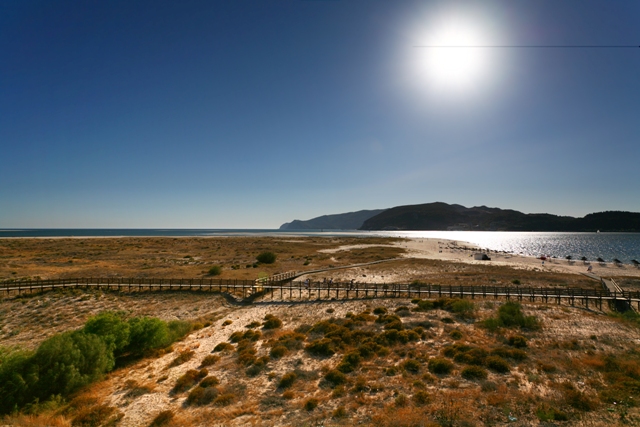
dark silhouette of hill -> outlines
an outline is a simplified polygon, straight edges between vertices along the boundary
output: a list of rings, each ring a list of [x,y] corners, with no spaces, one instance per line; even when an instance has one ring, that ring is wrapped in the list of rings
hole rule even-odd
[[[483,231],[562,231],[585,232],[605,231],[614,232],[640,232],[640,213],[613,211],[602,212],[589,214],[582,218],[578,218],[548,214],[527,214],[517,211],[482,206],[469,208],[459,205],[437,202],[424,204],[400,206],[389,209],[364,221],[360,230],[460,230]]]
[[[357,230],[363,225],[364,221],[383,212],[383,208],[376,210],[363,210],[355,212],[345,213],[341,214],[325,215],[308,220],[295,220],[280,226],[279,230],[307,230],[311,229],[338,230]]]

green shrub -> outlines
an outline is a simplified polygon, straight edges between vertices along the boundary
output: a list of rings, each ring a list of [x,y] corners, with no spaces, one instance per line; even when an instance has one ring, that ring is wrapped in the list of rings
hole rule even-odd
[[[431,373],[443,375],[450,374],[453,369],[453,363],[446,359],[436,357],[429,360],[428,364],[428,368]]]
[[[324,337],[323,339],[317,340],[310,343],[304,349],[309,353],[316,356],[325,357],[329,357],[335,354],[335,345],[333,341]]]
[[[214,376],[207,376],[200,382],[199,387],[206,388],[212,387],[216,386],[220,384],[220,382],[218,378]]]
[[[461,331],[457,329],[453,329],[449,334],[449,336],[453,339],[457,340],[461,339],[463,335]]]
[[[566,403],[575,409],[584,412],[589,412],[595,410],[598,406],[596,401],[590,398],[584,393],[578,390],[571,384],[566,384],[564,392],[564,399]]]
[[[250,365],[257,361],[256,355],[257,351],[254,346],[254,343],[248,340],[243,340],[238,343],[237,352],[237,360],[239,364],[246,366]]]
[[[169,334],[170,340],[169,344],[182,339],[188,334],[192,331],[193,327],[190,323],[186,321],[177,320],[173,320],[169,322],[168,321],[167,326],[169,330]]]
[[[332,416],[334,418],[346,418],[347,416],[347,411],[344,406],[339,406],[333,411]]]
[[[483,321],[482,325],[490,331],[494,331],[501,327],[511,328],[516,327],[527,330],[537,330],[541,329],[540,321],[534,316],[524,316],[521,306],[518,302],[509,301],[499,307],[497,318],[490,318]]]
[[[134,354],[140,355],[151,349],[163,348],[171,344],[172,340],[172,335],[167,324],[160,319],[147,317],[135,317],[128,320],[130,334],[129,343],[126,350]]]
[[[94,334],[100,337],[114,353],[121,353],[129,343],[130,339],[130,326],[123,318],[121,314],[110,311],[106,311],[88,319],[83,328],[83,332]]]
[[[37,366],[33,361],[33,353],[25,350],[17,351],[10,351],[0,348],[0,414],[5,414],[10,412],[15,408],[19,408],[33,399],[32,392],[33,387],[37,386]]]
[[[400,318],[396,315],[390,315],[380,314],[376,320],[376,323],[387,324],[398,322],[402,322]]]
[[[343,373],[339,371],[334,369],[335,370],[331,370],[325,375],[324,379],[334,387],[343,384],[347,382],[347,378]]]
[[[261,332],[259,331],[247,330],[249,331],[245,331],[241,338],[247,340],[252,341],[259,341],[262,336]]]
[[[396,320],[395,321],[388,323],[384,326],[384,329],[387,330],[396,330],[400,331],[404,329],[404,326],[401,320]]]
[[[414,359],[410,359],[406,361],[402,364],[402,366],[406,372],[414,373],[414,374],[419,372],[421,368],[421,363]]]
[[[520,349],[496,349],[492,351],[492,354],[498,355],[504,358],[509,358],[517,361],[521,361],[527,359],[528,357],[527,353]]]
[[[214,347],[213,352],[220,352],[229,350],[233,350],[234,348],[232,344],[225,342],[223,342],[218,344]]]
[[[488,374],[486,370],[479,366],[471,365],[473,366],[467,366],[461,370],[461,376],[468,380],[482,380],[487,378]]]
[[[31,370],[37,379],[37,387],[34,387],[33,396],[44,402],[48,397],[58,394],[65,396],[94,381],[98,380],[105,373],[114,368],[114,358],[106,343],[96,335],[84,333],[80,331],[75,331],[52,336],[41,344],[33,357]]]
[[[282,321],[278,318],[270,314],[267,314],[264,319],[265,323],[263,324],[263,328],[266,329],[276,329],[281,327],[282,325]]]
[[[373,311],[374,314],[378,315],[382,315],[387,313],[387,308],[383,307],[376,307]]]
[[[206,377],[208,373],[206,369],[199,370],[189,370],[178,379],[172,390],[172,393],[178,393],[186,391],[192,387],[202,379]]]
[[[406,395],[405,395],[401,393],[398,395],[397,395],[394,401],[394,405],[397,407],[404,407],[408,405],[409,401]]]
[[[265,368],[266,367],[262,365],[258,365],[254,363],[245,371],[246,375],[250,377],[254,377],[260,374]]]
[[[208,355],[202,360],[201,365],[203,367],[210,366],[215,364],[216,363],[220,360],[220,357],[215,355]]]
[[[486,360],[486,366],[493,371],[499,373],[507,373],[510,371],[510,367],[507,361],[502,358],[498,356],[489,356]]]
[[[486,319],[479,324],[491,332],[496,332],[499,328],[503,326],[499,319],[491,317]]]
[[[528,357],[526,352],[522,350],[515,348],[509,353],[509,358],[515,360],[520,361],[524,360]]]
[[[181,352],[180,352],[178,356],[174,358],[172,362],[169,364],[169,368],[177,366],[186,362],[190,360],[195,354],[196,353],[192,350],[185,350]]]
[[[429,403],[430,399],[429,395],[426,391],[422,390],[418,390],[412,397],[413,403],[417,406],[423,406]]]
[[[376,344],[371,342],[367,342],[357,347],[357,350],[361,357],[361,358],[366,359],[372,358],[375,354],[377,349],[380,346]]]
[[[297,376],[295,372],[290,372],[288,373],[283,375],[278,384],[278,388],[284,389],[287,388],[291,387],[297,378]]]
[[[341,362],[337,367],[337,371],[338,370],[344,373],[349,373],[354,371],[359,365],[361,361],[361,357],[359,352],[355,351],[351,352],[344,356]]]
[[[296,332],[286,332],[279,336],[276,341],[271,340],[266,343],[273,348],[281,346],[288,350],[298,350],[303,348],[303,343],[306,338],[304,334]]]
[[[312,398],[310,398],[306,400],[304,404],[304,409],[307,411],[312,411],[317,407],[319,403],[318,399]]]
[[[473,318],[475,314],[475,306],[473,302],[466,299],[458,299],[450,304],[450,311],[465,319]]]
[[[232,343],[237,343],[241,340],[243,339],[243,332],[239,331],[232,333],[229,338],[229,341]]]
[[[434,305],[432,301],[426,300],[418,300],[418,301],[414,303],[418,306],[412,310],[418,312],[424,312],[429,311],[434,309]]]
[[[404,309],[395,312],[397,313],[396,314],[401,317],[408,317],[412,316],[411,311],[407,309],[405,309],[407,307],[400,307]]]
[[[288,349],[284,346],[280,345],[278,345],[270,349],[270,356],[274,359],[278,359],[282,357],[287,353],[288,353]]]
[[[210,404],[220,395],[217,389],[213,387],[209,387],[205,388],[198,386],[193,389],[189,394],[185,402],[189,405],[202,406]]]
[[[540,421],[568,421],[569,418],[567,414],[553,407],[550,407],[546,405],[541,405],[536,411],[536,415]]]
[[[210,268],[208,271],[208,275],[213,276],[217,276],[221,274],[222,274],[222,267],[218,265],[215,265],[211,267]]]
[[[158,319],[142,317],[129,319],[125,322],[121,314],[113,312],[103,312],[89,319],[82,329],[55,335],[42,342],[35,352],[16,351],[9,353],[0,349],[0,414],[9,412],[34,402],[46,402],[54,396],[64,398],[80,388],[101,378],[103,374],[115,368],[115,355],[124,356],[129,355],[138,356],[151,349],[164,347],[170,344],[174,338],[183,336],[185,322],[190,331],[190,325],[184,321],[174,324],[172,329],[170,325]]]
[[[275,253],[267,251],[260,253],[256,258],[258,262],[265,264],[271,264],[275,263],[277,256]]]
[[[150,427],[160,427],[168,425],[173,419],[175,415],[174,415],[173,411],[169,410],[166,410],[161,412],[154,418],[149,426]]]
[[[488,355],[486,350],[482,348],[471,348],[470,350],[456,353],[454,357],[454,361],[470,365],[485,365],[485,360]]]
[[[231,404],[236,398],[235,394],[231,393],[223,393],[225,394],[221,394],[216,398],[214,399],[213,404],[217,406],[227,406]]]

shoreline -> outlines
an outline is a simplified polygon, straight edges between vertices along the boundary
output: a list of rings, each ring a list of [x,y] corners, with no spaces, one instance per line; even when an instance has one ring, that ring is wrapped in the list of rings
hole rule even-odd
[[[548,258],[544,261],[537,257],[491,250],[485,250],[472,243],[441,239],[425,239],[410,239],[411,243],[404,246],[414,258],[422,258],[446,261],[454,261],[478,265],[494,265],[538,271],[578,274],[586,273],[589,266],[593,267],[591,273],[602,277],[623,276],[640,277],[640,269],[630,264],[624,264],[617,266],[612,263],[585,262],[578,260],[569,261],[565,259],[555,258]],[[486,261],[474,260],[473,253],[487,253],[491,260]]]

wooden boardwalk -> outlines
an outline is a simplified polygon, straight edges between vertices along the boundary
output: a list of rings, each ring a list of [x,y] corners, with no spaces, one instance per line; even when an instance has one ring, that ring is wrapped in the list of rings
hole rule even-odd
[[[286,274],[258,280],[210,279],[95,278],[84,278],[40,280],[0,284],[0,293],[7,296],[64,289],[95,289],[125,292],[162,291],[190,291],[223,293],[233,297],[237,302],[250,303],[256,300],[285,302],[385,298],[434,298],[507,299],[560,303],[564,302],[574,305],[578,303],[586,307],[593,306],[602,309],[602,303],[623,303],[631,308],[634,303],[640,308],[640,291],[611,291],[600,289],[549,288],[539,287],[461,286],[363,283],[330,283],[313,282],[308,285],[304,282],[291,280],[293,273]]]

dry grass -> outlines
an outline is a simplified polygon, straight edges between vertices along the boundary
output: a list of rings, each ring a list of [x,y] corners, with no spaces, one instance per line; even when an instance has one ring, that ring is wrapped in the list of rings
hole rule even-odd
[[[260,272],[271,274],[281,271],[297,271],[333,265],[337,266],[397,257],[405,250],[388,246],[368,248],[354,252],[350,251],[342,253],[338,256],[317,252],[323,249],[362,243],[362,239],[350,238],[302,238],[298,239],[265,237],[189,237],[182,238],[152,237],[144,238],[126,237],[128,238],[58,239],[0,239],[0,280],[26,278],[105,277],[105,271],[109,277],[149,277],[158,278],[181,277],[187,278],[206,277],[210,268],[215,265],[222,266],[222,274],[215,278],[255,279]],[[273,251],[278,257],[274,264],[261,264],[255,269],[256,256],[265,251]],[[388,245],[397,239],[370,238],[367,243]]]

